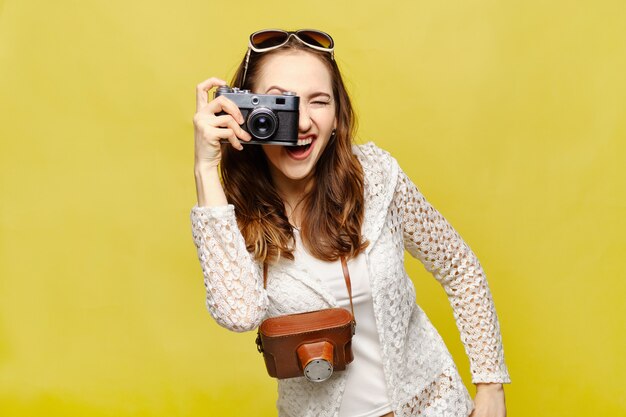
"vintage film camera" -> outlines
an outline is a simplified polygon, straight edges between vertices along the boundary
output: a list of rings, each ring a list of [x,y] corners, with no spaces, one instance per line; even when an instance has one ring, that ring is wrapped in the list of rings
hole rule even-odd
[[[215,91],[215,97],[223,95],[235,103],[239,108],[244,118],[244,123],[240,126],[251,135],[252,139],[248,142],[239,141],[243,144],[274,144],[290,146],[296,146],[298,138],[299,108],[300,98],[291,92],[286,92],[281,95],[274,95],[254,94],[249,91],[222,85]],[[224,143],[228,140],[220,140]],[[227,114],[223,112],[219,114]]]

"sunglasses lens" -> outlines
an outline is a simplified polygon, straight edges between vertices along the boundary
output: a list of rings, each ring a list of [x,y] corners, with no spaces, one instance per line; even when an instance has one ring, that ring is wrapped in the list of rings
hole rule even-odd
[[[280,31],[263,31],[254,33],[251,37],[251,42],[254,47],[259,48],[270,48],[284,43],[288,39],[289,35],[288,33]]]
[[[311,45],[317,46],[325,48],[333,48],[334,43],[331,37],[327,33],[311,30],[301,30],[297,32],[298,37],[303,41]]]

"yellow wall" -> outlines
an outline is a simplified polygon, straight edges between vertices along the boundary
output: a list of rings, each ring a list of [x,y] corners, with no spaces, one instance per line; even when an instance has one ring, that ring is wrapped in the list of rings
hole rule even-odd
[[[626,8],[623,0],[569,1],[478,1],[244,2],[187,1],[170,3],[120,0],[0,1],[0,416],[272,416],[277,391],[253,345],[254,334],[234,334],[218,327],[205,310],[202,278],[190,233],[189,212],[194,202],[192,124],[195,84],[212,75],[229,78],[245,50],[248,33],[263,27],[318,27],[335,36],[337,60],[345,72],[360,118],[359,141],[374,141],[391,151],[433,204],[451,221],[478,255],[488,275],[502,325],[506,357],[514,384],[505,388],[510,416],[616,416],[625,414],[624,311],[626,83]],[[472,393],[467,361],[444,293],[416,260],[406,262],[418,288],[418,300],[444,336]]]

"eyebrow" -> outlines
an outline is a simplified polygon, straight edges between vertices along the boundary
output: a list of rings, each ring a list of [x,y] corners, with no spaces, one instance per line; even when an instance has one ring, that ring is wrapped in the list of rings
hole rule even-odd
[[[319,91],[313,93],[309,95],[309,98],[313,97],[324,96],[331,100],[332,96],[325,92]],[[284,93],[290,90],[286,89],[285,89],[281,87],[273,85],[268,88],[265,93],[266,94],[270,91],[274,89],[276,89]]]

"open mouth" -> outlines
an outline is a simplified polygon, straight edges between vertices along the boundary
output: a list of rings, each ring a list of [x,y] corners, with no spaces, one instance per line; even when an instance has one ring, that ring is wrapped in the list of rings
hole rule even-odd
[[[298,146],[287,147],[285,148],[288,154],[293,158],[298,160],[305,159],[309,155],[313,144],[316,138],[308,138],[306,139],[302,139],[298,140]]]

